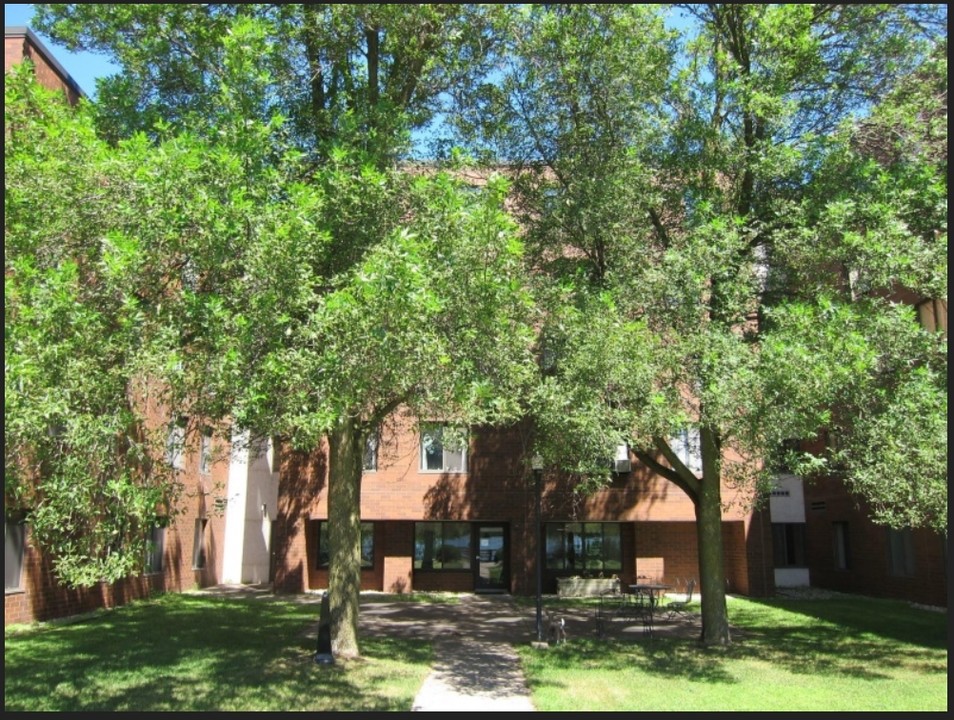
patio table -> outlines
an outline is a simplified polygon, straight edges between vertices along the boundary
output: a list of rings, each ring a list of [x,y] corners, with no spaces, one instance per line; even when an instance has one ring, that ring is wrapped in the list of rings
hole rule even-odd
[[[646,627],[651,635],[653,632],[653,626],[654,616],[659,608],[659,601],[666,592],[672,588],[670,584],[651,582],[641,582],[629,585],[631,592],[636,595],[642,594],[647,597],[649,606],[648,611],[645,616]]]

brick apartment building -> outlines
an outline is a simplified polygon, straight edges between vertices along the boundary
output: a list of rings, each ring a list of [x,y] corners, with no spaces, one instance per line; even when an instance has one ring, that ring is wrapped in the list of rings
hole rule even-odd
[[[363,589],[384,591],[439,590],[531,594],[535,591],[536,525],[536,485],[522,428],[468,428],[469,441],[463,449],[448,449],[441,441],[443,427],[399,417],[393,428],[367,447],[361,495],[361,516],[363,523]],[[544,469],[541,478],[541,530],[544,560],[543,592],[556,593],[558,577],[617,577],[633,583],[638,575],[675,582],[698,576],[695,509],[684,492],[631,459],[622,447],[611,486],[586,497],[576,493],[571,478]],[[327,517],[327,457],[321,450],[309,456],[294,453],[282,461],[278,515],[274,528],[274,584],[279,590],[298,591],[328,587],[324,524]],[[729,510],[723,520],[727,581],[730,591],[761,596],[772,591],[770,529],[765,514]],[[724,487],[725,500],[742,499]],[[692,466],[693,456],[687,451],[684,459]]]
[[[540,536],[536,535],[537,484],[523,427],[467,429],[467,444],[457,447],[439,424],[420,423],[400,414],[367,446],[361,496],[363,589],[396,592],[423,590],[534,593],[537,553],[543,556],[543,592],[555,593],[559,577],[575,576],[635,578],[643,575],[678,584],[699,574],[694,505],[680,489],[636,462],[625,446],[619,449],[612,485],[587,497],[574,492],[571,479],[545,468],[540,477]],[[181,510],[166,528],[156,528],[144,575],[83,590],[69,590],[58,584],[47,558],[29,543],[28,526],[5,520],[5,624],[45,620],[118,604],[158,591],[178,591],[221,583],[273,583],[277,591],[299,592],[327,587],[327,455],[323,447],[310,454],[287,451],[271,439],[251,444],[244,438],[216,438],[197,427],[184,451],[169,453],[184,488]],[[758,596],[771,594],[777,586],[812,584],[866,594],[886,594],[946,607],[946,547],[920,532],[908,533],[912,542],[898,550],[890,532],[872,524],[841,487],[830,483],[803,487],[798,478],[780,478],[779,491],[764,511],[745,511],[736,490],[724,486],[723,497],[732,507],[722,518],[728,592]],[[65,90],[68,102],[76,102],[83,92],[28,29],[6,28],[6,67],[30,57],[42,83]],[[852,562],[850,575],[835,567],[839,522],[848,524]],[[682,460],[692,468],[697,462],[689,435],[681,445]],[[892,563],[904,562],[914,554],[905,577],[891,576]]]

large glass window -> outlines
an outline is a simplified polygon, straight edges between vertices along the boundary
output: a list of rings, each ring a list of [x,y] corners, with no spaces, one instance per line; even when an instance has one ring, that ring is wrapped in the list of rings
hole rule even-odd
[[[430,424],[424,427],[421,434],[421,471],[466,472],[467,468],[467,449],[468,437],[465,429],[441,425]]]
[[[453,522],[422,522],[415,525],[414,569],[423,570],[467,570],[471,568],[471,558],[473,554],[471,546],[471,529],[469,523]]]
[[[361,522],[361,568],[372,568],[374,563],[374,525],[370,522]],[[319,521],[317,537],[318,539],[317,568],[328,568],[330,560],[329,525],[328,521]]]
[[[592,573],[614,573],[620,571],[622,567],[620,532],[620,523],[546,523],[546,567],[550,569]]]

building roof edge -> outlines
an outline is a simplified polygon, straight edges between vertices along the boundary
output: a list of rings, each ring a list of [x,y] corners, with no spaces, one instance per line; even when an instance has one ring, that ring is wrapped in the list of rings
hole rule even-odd
[[[52,54],[43,42],[29,27],[23,26],[5,26],[5,37],[25,37],[42,55],[44,59],[57,73],[68,86],[81,98],[86,98],[87,96],[76,80],[65,70],[61,64]]]

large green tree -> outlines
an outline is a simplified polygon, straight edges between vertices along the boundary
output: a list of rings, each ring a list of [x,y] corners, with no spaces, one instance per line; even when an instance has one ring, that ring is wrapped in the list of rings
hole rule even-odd
[[[235,222],[219,220],[225,208],[211,207],[207,217],[162,217],[191,244],[182,257],[191,276],[177,294],[192,302],[194,335],[177,334],[182,397],[201,395],[216,401],[202,405],[214,418],[226,415],[253,433],[279,433],[300,447],[314,448],[324,437],[329,446],[330,598],[333,652],[347,656],[358,654],[357,618],[360,577],[360,481],[365,439],[383,419],[402,406],[460,422],[489,422],[515,416],[530,363],[529,298],[521,278],[522,247],[502,206],[506,185],[497,177],[473,194],[445,175],[397,165],[407,152],[410,131],[424,126],[439,106],[443,93],[481,73],[499,7],[476,5],[58,5],[40,5],[37,25],[71,47],[109,53],[123,71],[100,85],[96,119],[102,136],[115,143],[139,130],[164,145],[184,131],[202,139],[231,172],[208,181],[227,195]],[[206,243],[216,249],[203,258]]]
[[[911,313],[884,298],[900,285],[930,297],[946,297],[946,164],[867,163],[856,148],[850,174],[841,163],[851,149],[852,123],[919,67],[937,37],[938,6],[684,5],[682,35],[667,31],[660,7],[569,5],[530,6],[516,19],[501,81],[480,87],[458,119],[465,132],[481,132],[482,147],[515,166],[517,203],[547,310],[542,349],[544,376],[534,401],[540,446],[554,463],[593,479],[616,443],[630,442],[640,460],[683,490],[696,504],[704,644],[729,643],[721,530],[724,486],[736,486],[757,501],[777,466],[784,443],[830,431],[844,438],[839,457],[859,489],[885,469],[909,468],[872,484],[919,501],[906,519],[939,520],[937,482],[946,463],[945,341],[918,328]],[[839,267],[861,256],[869,288],[885,291],[862,299],[847,293]],[[686,425],[697,429],[702,468],[687,468],[673,440]],[[917,424],[904,447],[879,444],[907,421]],[[914,457],[928,457],[929,483],[916,475]]]
[[[208,425],[228,415],[236,397],[222,377],[235,375],[235,351],[229,335],[234,308],[229,290],[243,275],[258,232],[292,233],[303,222],[301,208],[275,197],[280,175],[249,171],[267,166],[258,153],[244,151],[236,139],[216,145],[186,133],[157,143],[141,134],[111,145],[96,137],[91,106],[69,107],[57,95],[38,86],[28,62],[8,75],[5,90],[5,503],[7,512],[28,516],[34,540],[47,551],[62,583],[83,586],[140,572],[147,532],[176,513],[181,487],[165,456],[184,450],[168,446],[170,425],[179,417],[203,418]],[[251,136],[268,137],[268,128],[251,129],[240,121],[241,135],[252,149],[264,146]]]

